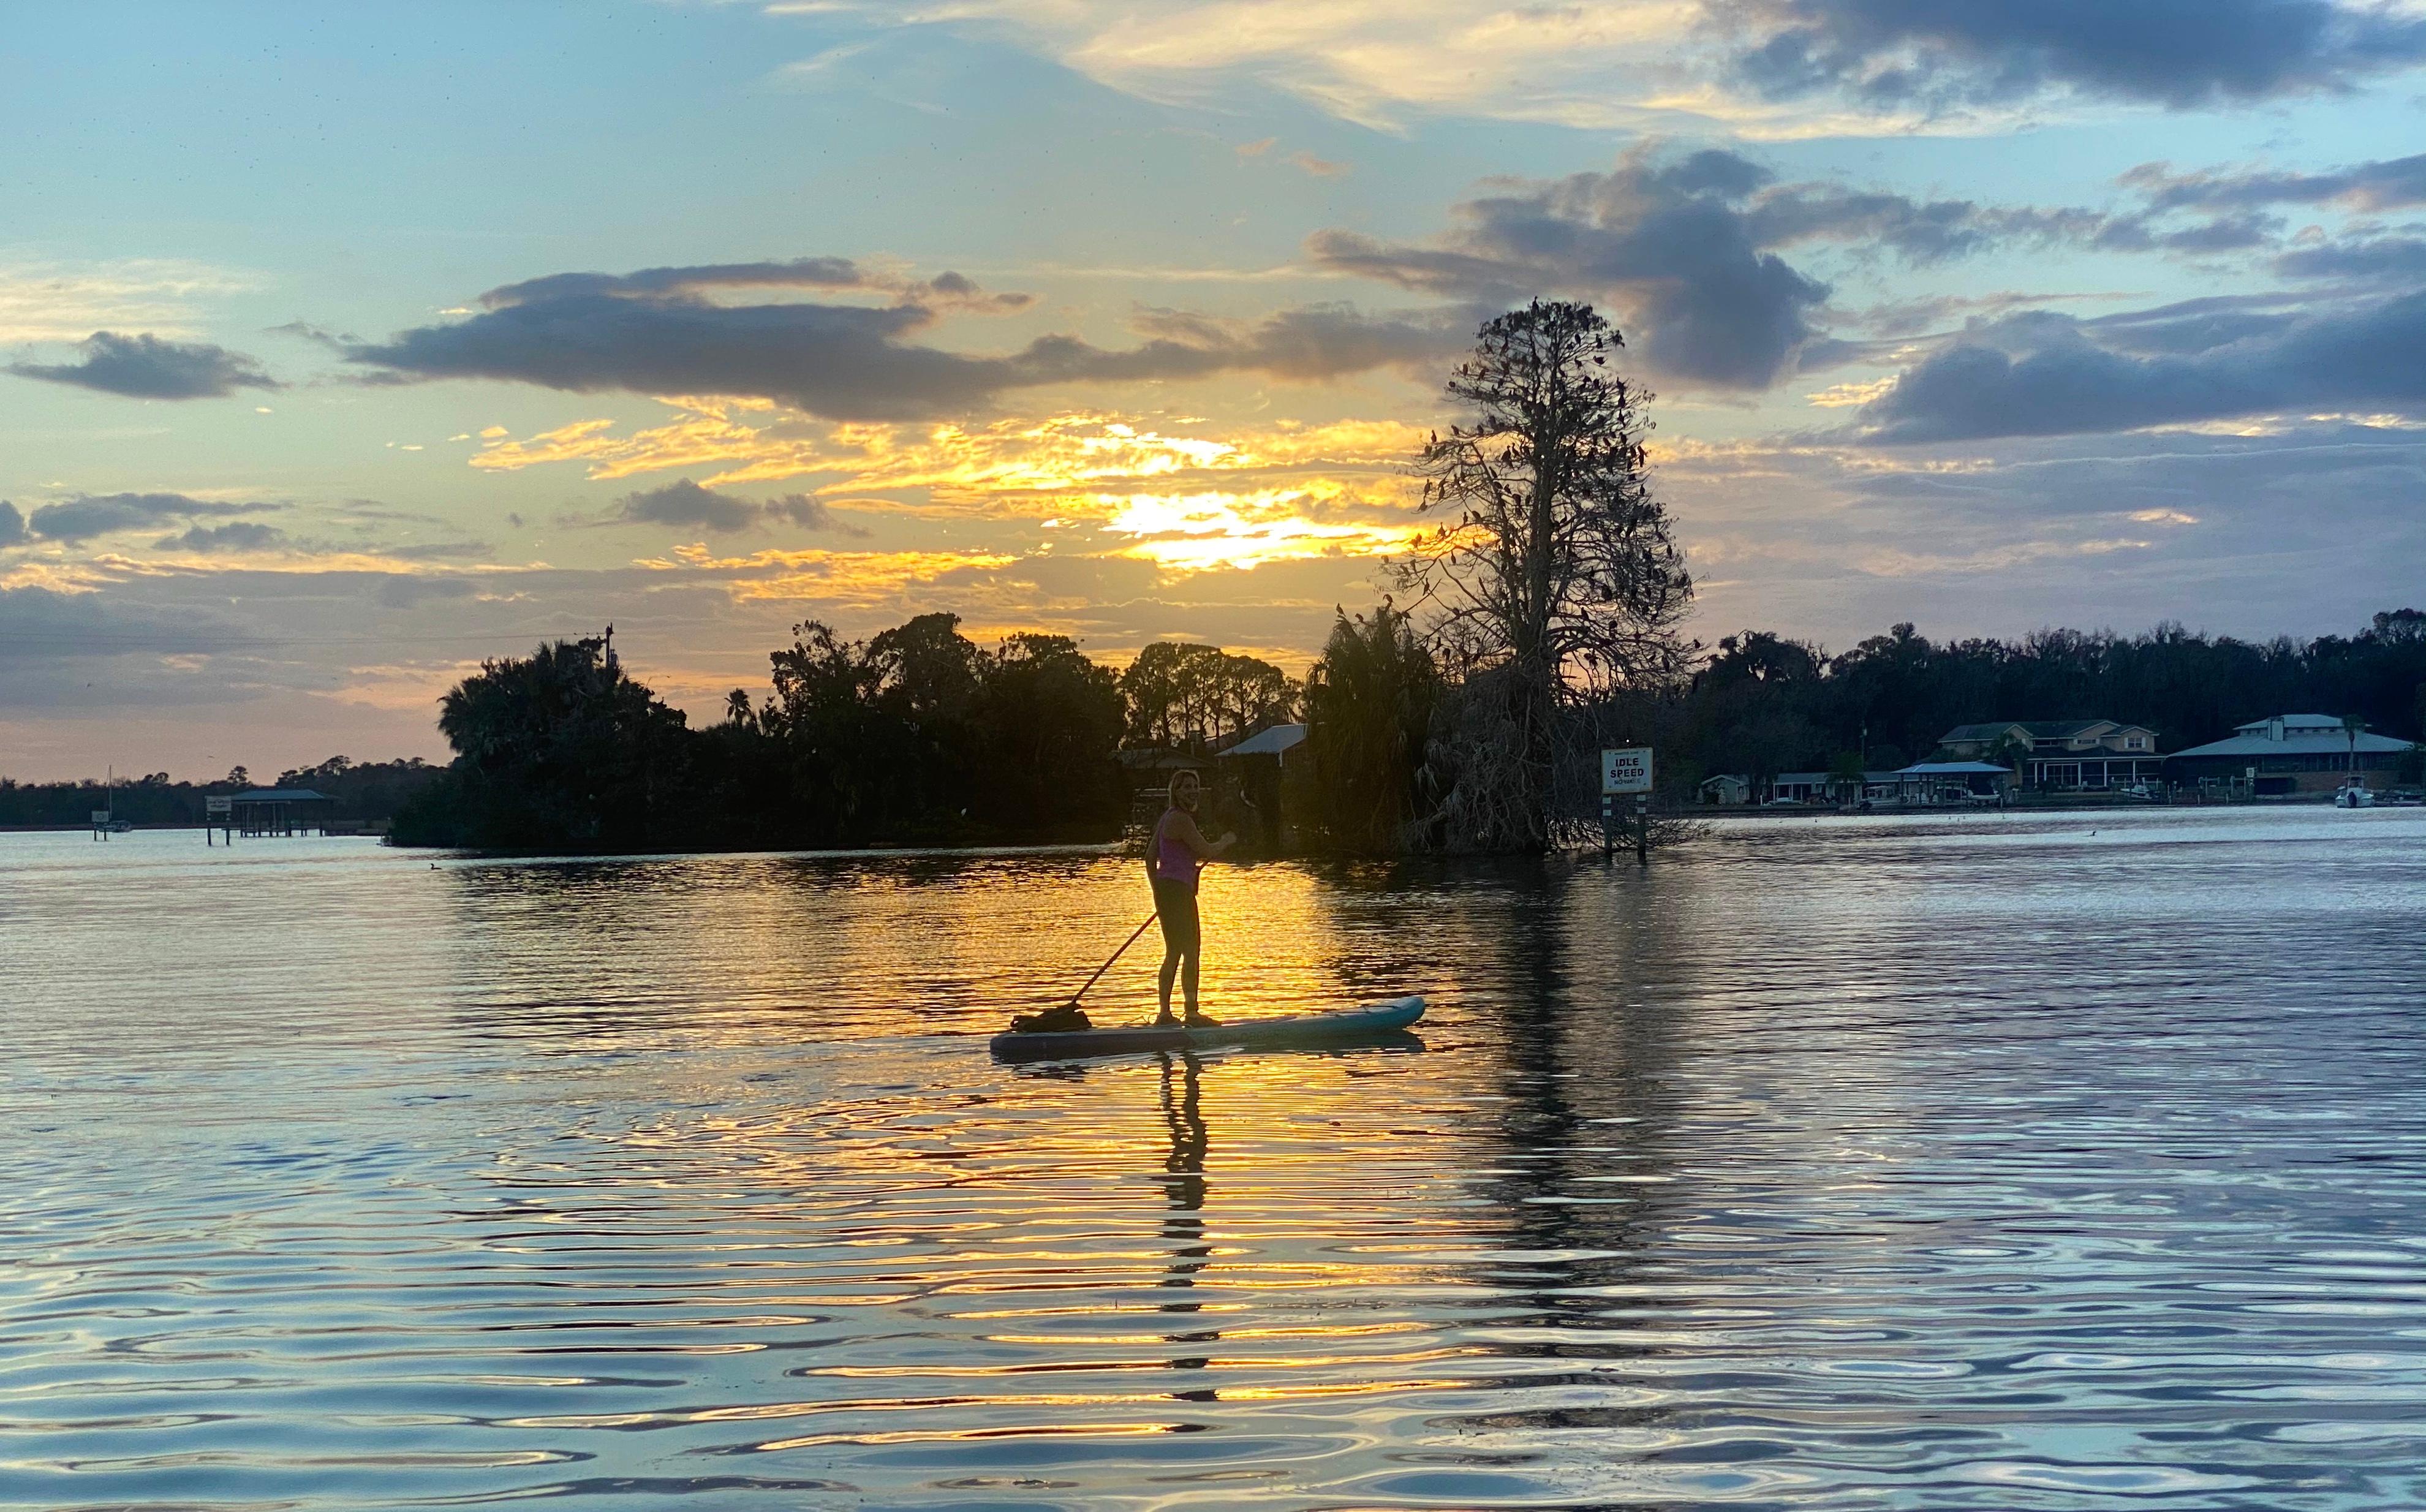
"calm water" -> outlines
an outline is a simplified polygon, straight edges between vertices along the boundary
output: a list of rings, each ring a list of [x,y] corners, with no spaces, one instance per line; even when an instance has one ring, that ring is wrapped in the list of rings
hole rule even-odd
[[[2417,1508],[2426,1481],[2426,811],[1797,821],[1723,829],[1658,865],[1237,869],[1207,877],[1208,1006],[1240,1016],[1424,991],[1436,1002],[1416,1047],[1006,1069],[979,1036],[1073,984],[1147,909],[1135,864],[1091,855],[480,864],[312,839],[205,851],[197,834],[0,837],[0,1503],[52,1507],[387,1507],[545,1498],[595,1508],[917,1507]],[[1149,959],[1108,978],[1099,1019],[1144,1009]]]

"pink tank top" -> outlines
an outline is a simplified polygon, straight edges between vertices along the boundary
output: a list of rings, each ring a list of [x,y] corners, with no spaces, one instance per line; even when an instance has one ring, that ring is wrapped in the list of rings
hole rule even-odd
[[[1171,833],[1173,820],[1179,810],[1168,810],[1157,823],[1148,861],[1149,877],[1154,879],[1185,882],[1192,887],[1197,884],[1199,869],[1194,855],[1187,845]]]

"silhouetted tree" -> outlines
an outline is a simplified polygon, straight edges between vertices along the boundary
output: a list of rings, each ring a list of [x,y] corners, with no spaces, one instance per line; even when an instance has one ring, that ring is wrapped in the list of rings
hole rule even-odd
[[[975,784],[982,813],[1011,831],[1031,833],[1119,821],[1128,797],[1113,756],[1123,733],[1124,709],[1114,673],[1085,657],[1068,637],[1017,633],[1006,639],[986,663],[975,705],[984,765]]]
[[[1431,438],[1420,456],[1425,509],[1454,516],[1418,540],[1401,570],[1434,642],[1464,680],[1448,764],[1455,786],[1446,801],[1453,845],[1493,850],[1538,850],[1551,843],[1562,706],[1621,689],[1675,680],[1686,664],[1678,631],[1691,585],[1663,506],[1651,495],[1644,460],[1645,396],[1608,366],[1620,334],[1588,304],[1538,301],[1483,325],[1473,356],[1454,371],[1447,391],[1473,418]]]
[[[659,805],[677,794],[686,776],[686,719],[606,658],[603,638],[542,643],[530,658],[484,661],[480,673],[460,683],[441,700],[440,729],[460,756],[449,782],[426,791],[398,815],[397,833],[409,843],[466,844],[496,849],[650,849],[671,839]]]
[[[1214,748],[1262,726],[1289,720],[1297,711],[1297,687],[1280,668],[1251,656],[1225,653],[1219,647],[1189,642],[1157,642],[1145,646],[1120,677],[1120,689],[1127,708],[1127,739],[1132,745],[1203,750]]]
[[[1408,832],[1422,811],[1417,779],[1441,681],[1431,657],[1405,616],[1386,603],[1369,615],[1351,619],[1340,611],[1320,659],[1308,675],[1304,701],[1317,798],[1316,826],[1331,845],[1348,851],[1377,853],[1410,848]]]

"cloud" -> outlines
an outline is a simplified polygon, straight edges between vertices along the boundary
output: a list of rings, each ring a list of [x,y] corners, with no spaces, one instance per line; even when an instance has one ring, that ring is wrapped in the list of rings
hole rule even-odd
[[[382,545],[367,549],[370,554],[404,561],[440,561],[478,559],[489,555],[494,549],[492,543],[475,540],[458,540],[429,543]]]
[[[685,528],[702,528],[720,532],[739,531],[759,522],[762,512],[756,504],[707,489],[683,478],[657,488],[632,492],[622,498],[616,519],[622,522],[670,525]]]
[[[1996,209],[1959,200],[1931,202],[1822,184],[1776,185],[1771,171],[1735,153],[1711,149],[1674,158],[1639,148],[1608,172],[1521,183],[1455,206],[1455,229],[1429,245],[1393,244],[1344,230],[1319,232],[1308,241],[1309,255],[1322,267],[1430,292],[1502,304],[1545,292],[1577,293],[1615,304],[1631,341],[1659,372],[1697,384],[1727,389],[1763,389],[1791,371],[1797,353],[1815,337],[1814,315],[1829,297],[1829,285],[1787,264],[1779,250],[1821,242],[1883,247],[1916,264],[1959,257],[1996,242],[2093,236],[2102,221],[2087,212]]]
[[[2426,239],[2410,236],[2356,238],[2293,250],[2275,258],[2272,267],[2287,277],[2386,280],[2414,285],[2426,280]]]
[[[978,412],[1006,390],[1065,383],[1177,381],[1237,370],[1307,382],[1383,366],[1429,362],[1454,349],[1461,333],[1433,316],[1367,317],[1338,306],[1286,311],[1250,326],[1165,325],[1157,338],[1129,350],[1102,350],[1072,336],[1047,335],[1005,355],[970,355],[918,344],[909,339],[936,323],[938,309],[982,294],[949,273],[918,286],[931,295],[884,308],[805,301],[726,306],[698,297],[704,276],[744,268],[761,281],[800,264],[752,264],[611,275],[555,275],[491,291],[481,312],[457,323],[407,330],[385,343],[351,348],[347,360],[376,369],[383,381],[484,377],[580,392],[624,390],[654,395],[706,394],[764,397],[827,418],[859,420],[919,418]],[[793,279],[840,276],[821,259]]]
[[[285,533],[274,528],[252,522],[237,521],[215,527],[195,526],[181,534],[166,537],[155,543],[158,549],[179,549],[190,551],[255,551],[267,549],[285,544]]]
[[[636,491],[622,497],[613,523],[646,523],[730,534],[771,521],[781,521],[804,529],[865,537],[867,530],[837,519],[825,502],[810,495],[796,493],[761,504],[704,487],[687,478],[658,487]]]
[[[274,389],[281,387],[252,358],[213,345],[167,341],[148,333],[126,335],[100,330],[82,341],[83,361],[67,365],[10,364],[6,370],[18,376],[74,385],[133,398],[173,399],[222,397],[243,388]]]
[[[1826,92],[1869,107],[1936,112],[2062,91],[2181,108],[2342,90],[2362,78],[2426,62],[2426,21],[2391,6],[2335,0],[1716,0],[1712,16],[1740,38],[1730,68],[1736,81],[1774,101]]]
[[[241,514],[276,507],[264,504],[206,501],[173,493],[125,493],[104,496],[81,496],[35,509],[26,518],[25,528],[30,535],[70,545],[120,530],[158,526],[170,520],[190,523],[195,516]]]
[[[1158,102],[1197,101],[1220,87],[1294,95],[1331,116],[1389,129],[1415,112],[1476,115],[1603,128],[1641,122],[1666,49],[1690,31],[1695,6],[1688,0],[1566,0],[1557,5],[1479,6],[1472,0],[1324,0],[1319,4],[1286,4],[1269,0],[956,0],[948,6],[904,6],[897,0],[822,0],[798,8],[853,13],[873,26],[960,27],[1023,45],[1108,88]]]
[[[182,333],[197,300],[229,294],[245,287],[242,278],[202,265],[158,259],[134,259],[102,263],[0,264],[0,343],[79,342],[98,329],[143,328],[172,334]]]
[[[2121,431],[2292,412],[2357,408],[2408,414],[2426,410],[2426,368],[2416,356],[2426,344],[2426,292],[2321,311],[2271,316],[2199,305],[2170,318],[2154,315],[2112,322],[2081,322],[2046,313],[2015,318],[1970,334],[1909,369],[1860,413],[1873,441],[1891,444]]]
[[[11,501],[0,500],[0,547],[21,544],[28,537],[24,518]]]
[[[808,257],[732,264],[661,267],[623,274],[578,272],[549,275],[493,289],[479,298],[482,307],[493,309],[542,301],[587,295],[659,300],[700,297],[722,289],[763,288],[806,288],[878,292],[922,308],[948,307],[995,313],[1011,313],[1029,307],[1035,300],[1026,293],[987,293],[967,277],[948,270],[926,281],[893,272],[865,268],[849,258]]]
[[[845,535],[864,538],[870,533],[865,528],[849,523],[835,516],[825,501],[808,494],[797,493],[768,501],[764,508],[767,516],[810,531],[834,531]]]
[[[458,600],[473,596],[478,589],[471,579],[455,577],[392,576],[381,581],[377,593],[378,601],[384,607],[408,610],[429,600]]]
[[[2281,203],[2338,204],[2357,211],[2371,212],[2426,204],[2426,153],[2397,159],[2371,161],[2322,172],[2213,170],[2178,175],[2165,163],[2144,164],[2125,173],[2118,182],[2140,192],[2153,210],[2245,208]]]
[[[1309,176],[1319,178],[1335,178],[1348,176],[1354,170],[1351,162],[1322,159],[1309,151],[1300,150],[1288,155],[1284,161]]]

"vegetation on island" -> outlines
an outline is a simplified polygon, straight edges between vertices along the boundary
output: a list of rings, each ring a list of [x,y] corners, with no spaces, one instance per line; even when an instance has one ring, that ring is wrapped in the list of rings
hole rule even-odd
[[[1119,836],[1133,794],[1116,756],[1125,739],[1166,737],[1184,749],[1206,750],[1295,713],[1297,686],[1276,666],[1206,646],[1170,642],[1148,646],[1124,674],[1092,660],[1067,637],[1018,633],[987,649],[962,634],[957,615],[931,612],[862,641],[813,620],[796,626],[793,644],[770,654],[772,692],[759,702],[735,689],[720,721],[699,730],[610,658],[603,637],[543,644],[529,658],[490,661],[445,697],[439,725],[459,756],[444,779],[398,815],[393,837],[400,843],[523,850],[665,850],[1108,839]]]

